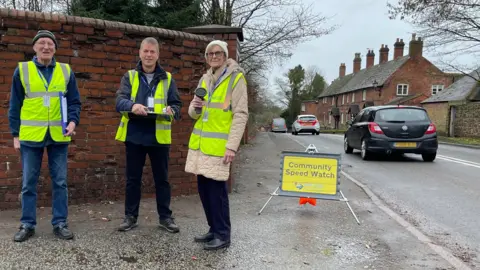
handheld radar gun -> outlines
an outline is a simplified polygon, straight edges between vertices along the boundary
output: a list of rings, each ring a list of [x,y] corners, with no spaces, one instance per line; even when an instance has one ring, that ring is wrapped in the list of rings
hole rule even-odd
[[[201,99],[204,100],[205,95],[206,97],[207,91],[205,88],[197,88],[195,91],[195,95]],[[195,108],[195,110],[197,114],[201,114],[202,110],[201,106],[200,108]]]

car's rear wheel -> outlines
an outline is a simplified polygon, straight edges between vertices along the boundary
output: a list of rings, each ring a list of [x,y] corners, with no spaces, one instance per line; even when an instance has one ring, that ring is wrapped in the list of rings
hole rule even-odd
[[[319,135],[320,133],[321,132],[316,132],[316,135]]]
[[[353,148],[349,146],[347,137],[345,135],[344,142],[344,149],[345,153],[349,154],[353,153]]]
[[[362,139],[361,148],[361,156],[363,160],[369,160],[371,157],[371,152],[367,150],[367,144],[365,139]]]
[[[422,159],[426,162],[430,162],[434,161],[436,157],[436,153],[425,153],[427,154],[422,154]]]

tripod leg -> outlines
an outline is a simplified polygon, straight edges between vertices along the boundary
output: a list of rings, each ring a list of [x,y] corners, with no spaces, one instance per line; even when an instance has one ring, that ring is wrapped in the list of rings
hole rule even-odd
[[[279,188],[278,186],[277,189],[272,193],[270,197],[261,209],[257,214],[260,215],[263,210],[267,205],[273,197],[274,196],[275,196],[277,191]]]
[[[348,200],[344,195],[342,191],[340,191],[340,195],[341,194],[349,209],[356,220],[356,221],[358,224],[359,226],[360,224],[360,222],[357,217],[353,210],[349,204]]]

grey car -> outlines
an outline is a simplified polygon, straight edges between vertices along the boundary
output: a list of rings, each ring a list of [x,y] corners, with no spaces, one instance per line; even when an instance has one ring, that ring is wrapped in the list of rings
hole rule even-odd
[[[283,118],[275,118],[272,120],[271,131],[274,132],[281,132],[285,133],[287,132],[287,128],[285,119]]]

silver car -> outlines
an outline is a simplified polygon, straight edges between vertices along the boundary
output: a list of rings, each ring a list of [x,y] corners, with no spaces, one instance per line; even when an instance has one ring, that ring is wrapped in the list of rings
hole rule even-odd
[[[292,125],[292,133],[293,135],[297,135],[299,133],[310,133],[318,135],[320,134],[320,125],[315,115],[298,115],[295,121]]]
[[[287,132],[287,128],[285,119],[283,118],[275,118],[272,120],[271,131],[274,132],[281,132],[285,133]]]

